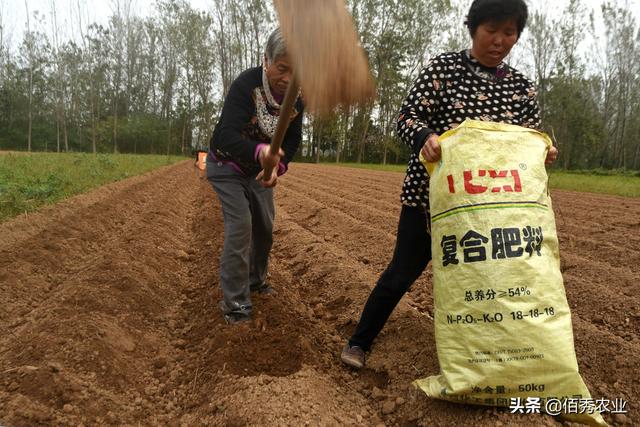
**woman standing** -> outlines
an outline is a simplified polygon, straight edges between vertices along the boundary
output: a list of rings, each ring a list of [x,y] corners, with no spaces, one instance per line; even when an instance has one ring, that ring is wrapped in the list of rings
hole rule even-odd
[[[412,150],[401,196],[402,205],[398,227],[396,244],[392,260],[377,282],[366,303],[356,330],[341,352],[341,360],[352,368],[364,367],[365,355],[401,298],[424,270],[431,259],[429,223],[429,177],[419,158],[420,151],[429,162],[440,160],[439,135],[459,125],[466,119],[472,119],[506,123],[537,129],[541,127],[535,87],[527,78],[503,61],[516,43],[525,27],[528,13],[524,0],[474,0],[470,7],[465,24],[472,39],[471,48],[458,52],[444,53],[432,59],[420,73],[403,104],[397,122],[397,130],[400,137]],[[548,154],[547,163],[553,162],[558,154],[554,147]]]

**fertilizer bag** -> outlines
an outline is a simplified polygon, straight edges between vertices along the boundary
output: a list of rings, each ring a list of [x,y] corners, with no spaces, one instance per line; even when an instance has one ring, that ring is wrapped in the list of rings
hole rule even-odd
[[[526,405],[527,412],[545,412],[588,424],[606,425],[592,403],[589,392],[579,373],[575,353],[570,312],[560,271],[558,243],[544,160],[551,143],[547,136],[536,131],[513,125],[468,120],[440,137],[442,156],[438,164],[426,163],[430,176],[430,200],[434,286],[434,323],[440,374],[415,381],[416,385],[431,397],[465,403],[500,406]]]

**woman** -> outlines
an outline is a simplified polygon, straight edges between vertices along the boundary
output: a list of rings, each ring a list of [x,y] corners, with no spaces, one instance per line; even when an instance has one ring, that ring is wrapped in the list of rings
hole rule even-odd
[[[220,281],[224,299],[218,303],[226,321],[231,324],[250,320],[252,308],[250,292],[271,293],[271,288],[265,281],[267,273],[268,258],[272,245],[272,234],[274,215],[273,188],[277,182],[277,177],[286,172],[288,164],[297,150],[301,139],[303,105],[301,99],[297,99],[279,154],[271,155],[268,144],[275,130],[279,115],[280,105],[292,76],[292,69],[281,32],[278,28],[269,36],[266,47],[263,66],[249,69],[240,74],[232,84],[225,99],[221,116],[212,136],[207,161],[207,177],[216,192],[223,211],[224,221],[224,244],[220,262]],[[275,167],[270,178],[262,180],[263,170],[268,165]]]
[[[534,85],[525,77],[503,61],[518,40],[525,26],[528,13],[524,0],[474,0],[468,12],[466,24],[472,39],[472,48],[458,52],[444,53],[432,59],[416,80],[402,106],[397,123],[397,130],[400,137],[412,150],[401,196],[402,207],[399,221],[396,245],[392,260],[377,282],[366,303],[356,330],[341,352],[341,359],[345,364],[358,369],[364,367],[365,355],[399,301],[413,283],[422,273],[431,259],[429,224],[429,177],[419,158],[420,150],[429,162],[440,160],[439,134],[460,125],[466,118],[507,123],[539,129],[541,124]],[[550,164],[558,155],[554,147],[545,160]]]

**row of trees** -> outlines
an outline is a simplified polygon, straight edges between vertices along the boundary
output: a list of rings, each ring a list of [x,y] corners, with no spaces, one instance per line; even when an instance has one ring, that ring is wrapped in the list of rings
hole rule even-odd
[[[567,8],[558,18],[551,18],[538,11],[532,16],[525,50],[530,61],[531,75],[538,85],[540,95],[539,99],[546,130],[555,137],[561,150],[561,166],[565,168],[603,168],[640,169],[640,31],[628,3],[622,4],[605,1],[600,8],[602,22],[596,21],[594,14],[587,14],[579,0],[570,0]],[[588,45],[583,44],[588,30],[592,36],[592,42]]]
[[[48,19],[37,11],[28,11],[25,34],[15,54],[3,40],[3,27],[0,25],[0,147],[7,149],[73,151],[157,153],[186,153],[194,146],[205,146],[213,128],[223,97],[234,78],[241,70],[259,62],[264,36],[273,25],[272,13],[258,0],[214,0],[214,13],[195,10],[185,0],[158,0],[152,16],[141,18],[132,14],[132,0],[113,1],[114,12],[105,26],[83,20],[87,12],[78,6],[75,25],[80,36],[70,40],[60,41],[54,1]]]
[[[21,43],[8,43],[0,0],[0,149],[156,153],[188,153],[193,147],[206,147],[229,85],[241,70],[260,64],[265,39],[277,23],[271,4],[263,0],[213,0],[210,11],[196,10],[186,0],[157,0],[152,13],[142,18],[132,13],[132,0],[112,0],[113,13],[106,24],[90,23],[78,1],[71,25],[76,36],[63,39],[54,0],[46,13],[29,10],[28,0],[24,1],[28,16]],[[578,0],[569,0],[565,9],[557,14],[532,9],[528,26],[509,61],[537,81],[544,124],[561,149],[560,167],[568,168],[615,168],[640,169],[640,31],[628,5],[605,0],[596,14]],[[409,153],[395,137],[395,115],[413,79],[432,54],[469,47],[470,39],[462,24],[469,1],[455,0],[347,0],[378,87],[378,99],[366,105],[337,110],[328,118],[306,118],[304,144],[300,156],[313,161],[325,156],[338,161],[397,163],[405,161]]]

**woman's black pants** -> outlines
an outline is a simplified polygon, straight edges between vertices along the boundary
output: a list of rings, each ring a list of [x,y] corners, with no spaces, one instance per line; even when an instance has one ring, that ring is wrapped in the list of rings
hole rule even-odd
[[[359,346],[365,350],[369,350],[374,340],[380,332],[397,304],[413,283],[422,273],[431,259],[431,239],[428,229],[428,220],[426,210],[421,207],[411,207],[403,205],[401,211],[398,227],[396,244],[392,260],[380,277],[375,287],[372,291],[365,305],[359,322],[349,342],[350,346]]]

